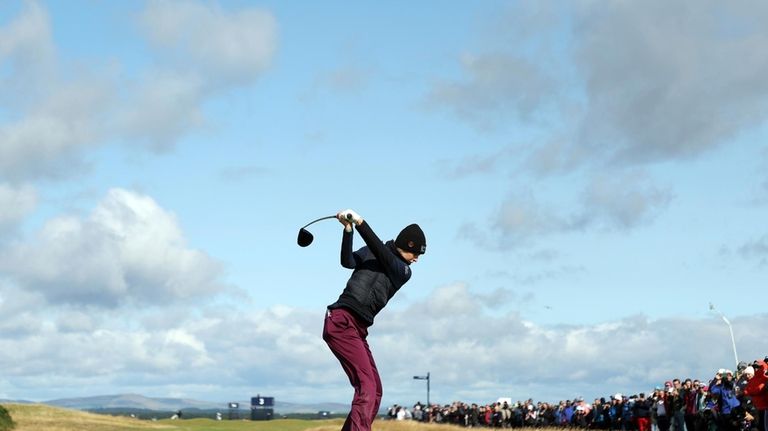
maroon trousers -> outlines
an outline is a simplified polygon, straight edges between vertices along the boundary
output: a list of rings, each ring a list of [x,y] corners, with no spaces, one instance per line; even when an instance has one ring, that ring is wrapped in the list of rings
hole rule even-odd
[[[345,309],[327,310],[323,332],[323,338],[331,350],[340,362],[349,379],[350,383],[354,389],[354,396],[351,406],[351,410],[343,426],[341,431],[370,431],[373,422],[378,413],[382,396],[382,385],[375,362],[366,340],[368,333],[367,328],[358,321],[355,316]]]

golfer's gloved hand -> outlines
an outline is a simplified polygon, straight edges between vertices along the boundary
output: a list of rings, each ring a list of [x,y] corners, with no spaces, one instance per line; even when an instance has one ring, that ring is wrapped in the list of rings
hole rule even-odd
[[[363,218],[358,214],[354,211],[350,209],[346,209],[348,210],[345,210],[340,213],[343,218],[357,225],[359,225],[363,223]]]

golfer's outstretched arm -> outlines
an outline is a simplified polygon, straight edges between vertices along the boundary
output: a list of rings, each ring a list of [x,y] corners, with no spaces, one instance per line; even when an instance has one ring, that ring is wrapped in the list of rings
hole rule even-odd
[[[368,247],[380,263],[384,268],[394,285],[398,288],[407,282],[411,276],[411,272],[409,266],[402,260],[393,254],[378,237],[370,227],[368,223],[364,223],[357,225],[356,229],[363,239]]]
[[[353,242],[353,232],[346,229],[344,229],[341,245],[340,260],[341,265],[345,268],[352,269],[356,268],[356,260],[354,254],[352,250]]]
[[[340,223],[344,226],[342,241],[341,245],[340,260],[341,265],[345,268],[352,269],[356,268],[356,262],[357,260],[352,250],[353,242],[353,223],[346,216],[344,211],[337,213],[336,217]]]

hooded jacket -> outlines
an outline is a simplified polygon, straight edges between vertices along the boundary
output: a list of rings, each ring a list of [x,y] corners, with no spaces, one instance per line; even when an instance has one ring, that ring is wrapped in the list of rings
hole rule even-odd
[[[740,406],[740,402],[737,398],[735,392],[735,382],[732,380],[723,379],[720,383],[715,384],[714,381],[710,384],[710,394],[719,395],[720,399],[721,414],[730,414],[735,408]]]
[[[755,368],[755,375],[747,383],[744,389],[744,394],[751,397],[754,407],[759,410],[768,410],[768,376],[766,376],[766,370],[768,370],[768,364],[761,360],[758,367]]]
[[[367,245],[352,253],[353,232],[344,231],[341,246],[341,265],[346,268],[354,270],[348,281],[344,290],[336,302],[328,306],[329,309],[344,308],[356,315],[366,326],[372,326],[375,317],[395,294],[411,278],[411,271],[408,262],[404,260],[391,240],[385,244],[376,236],[367,221],[355,227]]]

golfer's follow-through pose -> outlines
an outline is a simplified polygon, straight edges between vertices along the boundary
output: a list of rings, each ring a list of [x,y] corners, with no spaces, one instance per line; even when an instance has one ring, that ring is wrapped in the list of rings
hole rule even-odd
[[[341,263],[343,267],[354,270],[348,281],[344,290],[336,302],[328,306],[323,333],[323,338],[340,362],[354,389],[354,396],[349,414],[341,431],[369,431],[379,409],[382,395],[382,385],[375,362],[367,342],[368,329],[373,323],[375,317],[393,296],[411,277],[410,265],[418,260],[419,256],[425,252],[426,244],[424,233],[417,224],[412,224],[403,229],[394,241],[382,242],[364,220],[351,209],[337,213],[337,218],[344,226],[341,248]],[[367,246],[353,252],[353,224]]]

